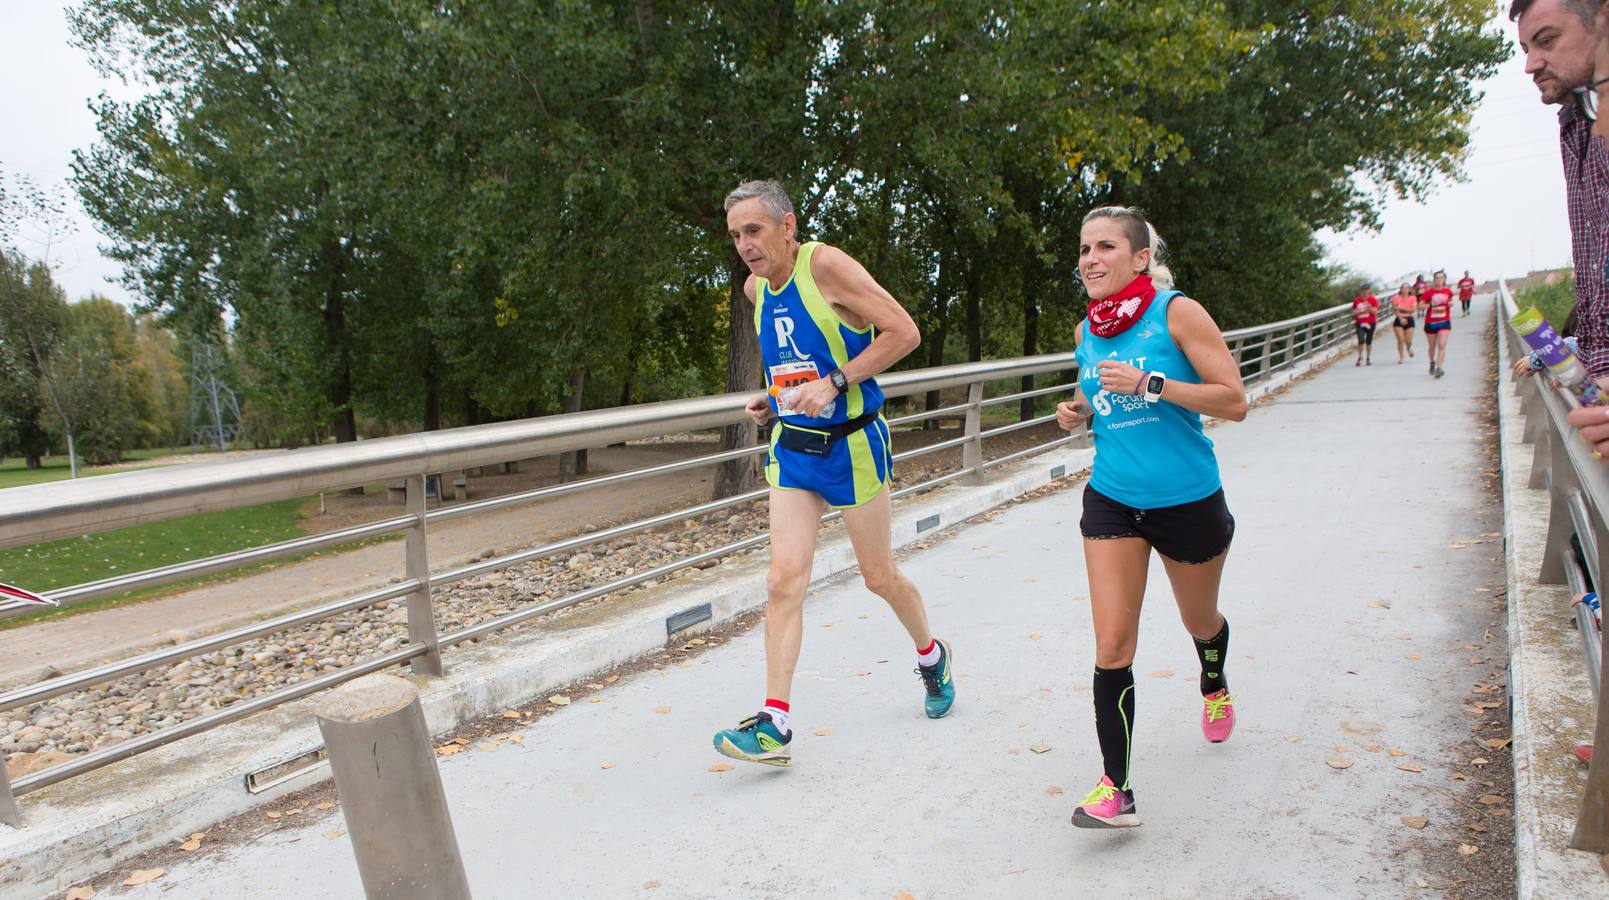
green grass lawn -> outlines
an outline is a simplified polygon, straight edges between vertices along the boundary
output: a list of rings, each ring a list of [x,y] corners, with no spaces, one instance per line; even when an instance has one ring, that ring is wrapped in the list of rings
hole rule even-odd
[[[9,457],[0,463],[0,489],[69,479],[72,475],[66,456],[52,456],[46,458],[41,466],[35,469],[27,468],[25,460],[19,457]],[[156,448],[152,449],[130,451],[125,454],[125,462],[133,462],[180,454],[187,454],[190,448]],[[80,464],[79,477],[87,477],[151,467],[147,466],[91,467]],[[209,449],[200,453],[211,453]]]
[[[28,589],[43,592],[118,575],[303,536],[308,533],[297,524],[306,499],[293,499],[240,509],[219,511],[29,546],[0,550],[0,581]],[[137,599],[146,599],[173,591],[176,585],[164,585],[117,597],[109,597],[0,622],[2,628],[48,616],[80,612]],[[240,575],[239,571],[185,581],[188,585]]]

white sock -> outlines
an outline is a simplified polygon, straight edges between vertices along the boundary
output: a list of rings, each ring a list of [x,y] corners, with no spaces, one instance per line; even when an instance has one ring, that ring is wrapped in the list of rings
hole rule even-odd
[[[768,714],[779,733],[786,735],[790,733],[789,724],[790,712],[768,705],[763,708],[764,712]]]
[[[918,657],[919,666],[927,667],[936,666],[941,659],[943,651],[939,643],[935,639],[929,652],[925,654],[919,652]]]

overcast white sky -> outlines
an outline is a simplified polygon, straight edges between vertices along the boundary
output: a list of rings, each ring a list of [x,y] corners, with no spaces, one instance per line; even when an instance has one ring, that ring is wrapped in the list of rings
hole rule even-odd
[[[1444,267],[1455,274],[1468,267],[1477,278],[1520,275],[1532,269],[1569,265],[1569,242],[1554,108],[1541,105],[1517,55],[1482,87],[1487,95],[1476,115],[1466,182],[1441,184],[1427,202],[1388,201],[1382,232],[1321,236],[1334,259],[1385,282],[1407,272]],[[0,0],[0,83],[8,86],[0,95],[0,165],[8,175],[27,174],[44,186],[65,186],[73,149],[88,147],[96,138],[95,121],[85,103],[103,90],[125,98],[130,89],[98,77],[79,50],[69,46],[63,6],[44,0]],[[97,291],[127,303],[132,299],[116,281],[118,266],[101,256],[96,246],[105,240],[73,202],[78,232],[58,241],[51,251],[59,279],[73,300]],[[22,251],[36,257],[45,251],[40,235],[25,228],[17,238]],[[1505,21],[1501,26],[1512,42],[1513,26]]]

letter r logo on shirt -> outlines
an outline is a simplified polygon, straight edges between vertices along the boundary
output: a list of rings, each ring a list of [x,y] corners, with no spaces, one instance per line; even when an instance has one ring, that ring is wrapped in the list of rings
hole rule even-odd
[[[806,360],[810,359],[810,355],[801,351],[797,346],[792,337],[795,326],[792,318],[781,316],[773,318],[778,348],[790,348],[796,357]]]

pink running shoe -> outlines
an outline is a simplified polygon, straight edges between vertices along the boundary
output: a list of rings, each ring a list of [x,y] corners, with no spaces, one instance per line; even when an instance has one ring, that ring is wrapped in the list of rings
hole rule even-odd
[[[1201,722],[1204,737],[1211,743],[1222,743],[1232,734],[1235,722],[1233,699],[1228,689],[1222,689],[1203,697],[1204,705]]]
[[[1128,793],[1115,787],[1109,777],[1103,775],[1101,781],[1084,799],[1072,816],[1072,824],[1084,828],[1114,828],[1137,827],[1140,823],[1134,801]]]

